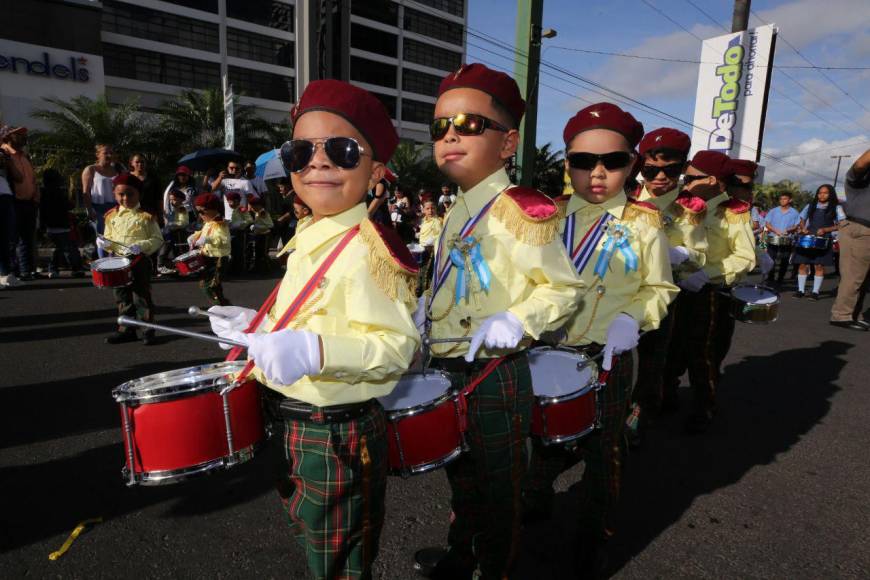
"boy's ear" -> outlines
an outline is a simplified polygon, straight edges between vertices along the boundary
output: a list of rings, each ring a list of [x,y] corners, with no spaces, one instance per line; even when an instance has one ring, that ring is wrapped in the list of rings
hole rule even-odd
[[[371,173],[369,181],[368,190],[372,190],[380,180],[384,178],[385,174],[385,165],[378,161],[373,161]]]
[[[506,134],[500,154],[501,158],[505,160],[513,156],[517,152],[519,141],[519,131],[516,129],[510,129]]]

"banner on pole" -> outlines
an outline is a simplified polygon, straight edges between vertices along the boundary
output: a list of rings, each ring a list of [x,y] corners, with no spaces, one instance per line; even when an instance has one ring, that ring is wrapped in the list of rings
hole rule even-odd
[[[732,33],[705,40],[702,45],[694,119],[695,126],[692,137],[692,153],[702,150],[716,150],[735,158],[759,161],[777,30],[775,25],[770,24],[742,32]]]
[[[223,79],[225,118],[225,138],[224,149],[234,150],[234,101],[232,85],[228,81],[226,75]]]

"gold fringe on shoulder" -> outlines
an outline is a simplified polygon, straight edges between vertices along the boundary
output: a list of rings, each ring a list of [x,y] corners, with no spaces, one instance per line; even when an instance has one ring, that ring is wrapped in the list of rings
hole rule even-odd
[[[660,230],[663,226],[663,222],[659,211],[633,204],[627,204],[623,210],[622,221],[632,221],[645,223],[650,226]]]
[[[706,216],[706,210],[698,212],[694,212],[675,202],[671,206],[670,212],[676,220],[682,221],[691,225],[698,225],[704,223]]]
[[[562,210],[554,212],[549,218],[538,219],[528,216],[510,196],[502,194],[492,207],[490,211],[493,217],[503,224],[507,230],[523,243],[533,246],[543,246],[552,242],[558,234],[560,219],[563,214]]]
[[[726,220],[730,224],[734,224],[749,223],[750,219],[750,212],[737,213],[723,207],[719,207],[717,210],[717,216]]]
[[[393,256],[373,224],[366,218],[361,224],[359,237],[369,249],[369,272],[376,284],[380,288],[393,300],[397,300],[407,304],[415,304],[418,275],[416,271],[410,270],[398,262]]]

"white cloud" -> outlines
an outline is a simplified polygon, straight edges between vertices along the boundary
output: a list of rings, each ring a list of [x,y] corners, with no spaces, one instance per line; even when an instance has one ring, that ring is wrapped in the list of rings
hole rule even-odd
[[[839,176],[838,191],[842,193],[842,183],[844,174],[855,159],[870,147],[870,133],[841,140],[826,140],[819,138],[811,138],[793,146],[778,148],[764,147],[766,152],[800,167],[798,168],[791,167],[768,158],[762,158],[761,162],[765,167],[765,182],[772,183],[785,179],[801,182],[806,189],[813,189],[822,183],[833,182],[837,160],[830,157],[834,155],[851,155],[851,158],[842,160]]]

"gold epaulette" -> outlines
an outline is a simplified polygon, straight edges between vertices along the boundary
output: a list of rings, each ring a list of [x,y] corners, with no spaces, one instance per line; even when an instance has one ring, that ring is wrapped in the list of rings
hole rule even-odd
[[[717,209],[717,215],[720,219],[724,218],[727,223],[732,224],[742,224],[749,223],[751,219],[750,213],[745,211],[741,212],[735,212],[729,208],[721,206]]]
[[[638,204],[628,203],[623,210],[622,220],[627,221],[641,222],[657,229],[662,229],[663,223],[659,210],[648,208]]]
[[[400,301],[406,304],[412,305],[416,303],[416,294],[418,275],[418,269],[414,260],[406,246],[400,242],[386,239],[384,234],[370,219],[364,219],[360,226],[360,238],[369,250],[369,272],[375,283],[390,299]]]
[[[491,214],[519,241],[530,246],[541,246],[551,243],[557,236],[562,213],[556,203],[544,194],[531,188],[521,187],[512,187],[501,194],[496,202],[492,205]]]
[[[706,217],[706,210],[695,212],[678,203],[674,202],[671,206],[670,210],[675,219],[681,219],[685,222],[692,225],[698,225],[703,223]]]

